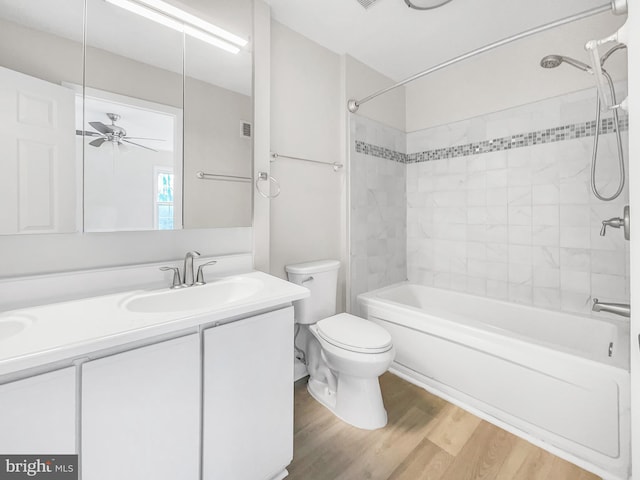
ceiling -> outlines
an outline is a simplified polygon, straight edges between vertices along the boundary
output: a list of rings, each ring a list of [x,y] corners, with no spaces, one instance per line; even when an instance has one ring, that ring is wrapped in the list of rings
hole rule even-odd
[[[607,0],[454,0],[434,10],[420,11],[409,9],[403,0],[379,0],[368,9],[364,9],[356,0],[265,0],[272,7],[272,17],[282,24],[337,53],[350,55],[390,78],[399,81],[427,68],[438,64],[480,47],[535,27],[597,7],[608,4]]]

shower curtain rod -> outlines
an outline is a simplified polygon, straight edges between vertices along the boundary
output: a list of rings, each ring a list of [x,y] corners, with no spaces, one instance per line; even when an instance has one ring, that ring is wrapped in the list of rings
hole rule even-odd
[[[378,91],[360,100],[350,99],[347,103],[348,110],[352,113],[356,113],[361,105],[381,95],[436,71],[477,55],[518,40],[559,26],[612,10],[612,5],[608,3],[605,5],[588,10],[523,32],[498,41],[487,45],[459,56],[430,68],[405,79],[393,85]]]

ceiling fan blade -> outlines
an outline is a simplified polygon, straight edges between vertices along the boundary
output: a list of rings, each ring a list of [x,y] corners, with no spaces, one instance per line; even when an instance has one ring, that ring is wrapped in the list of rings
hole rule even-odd
[[[102,138],[99,138],[90,142],[89,141],[89,145],[96,147],[100,147],[106,140],[104,137],[100,137]]]
[[[88,131],[76,130],[76,135],[82,136],[82,135],[86,136],[99,137],[103,137],[103,134],[96,132]]]
[[[101,133],[105,134],[112,133],[112,129],[107,125],[106,125],[101,122],[89,122],[90,125],[96,130]]]
[[[133,137],[127,136],[122,138],[129,140],[133,139],[142,140],[163,141],[167,141],[164,139],[160,139],[144,137]]]
[[[140,147],[150,150],[154,152],[155,152],[159,151],[152,148],[124,139],[122,139],[122,142],[126,142],[126,143],[134,145]]]

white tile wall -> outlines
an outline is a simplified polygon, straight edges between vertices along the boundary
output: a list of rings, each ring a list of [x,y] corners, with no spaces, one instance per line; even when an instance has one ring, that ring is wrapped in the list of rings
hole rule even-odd
[[[629,247],[620,230],[610,229],[604,238],[599,235],[602,220],[621,215],[623,206],[628,203],[628,187],[614,202],[600,202],[591,194],[589,182],[593,137],[580,138],[469,156],[407,164],[356,152],[355,140],[408,154],[594,120],[594,90],[587,90],[423,131],[405,133],[356,115],[351,115],[351,311],[357,313],[356,297],[360,293],[407,279],[413,282],[550,309],[589,314],[592,298],[610,301],[629,302]],[[598,183],[607,194],[617,187],[616,146],[614,133],[601,136],[598,175]],[[627,133],[622,132],[627,160]],[[626,91],[626,85],[618,85],[619,90]]]
[[[623,206],[628,203],[628,188],[615,202],[600,202],[591,194],[589,184],[593,138],[581,138],[497,152],[407,165],[407,268],[410,281],[551,309],[589,314],[592,299],[629,302],[628,247],[620,230],[610,230],[604,238],[599,235],[602,220],[622,214]],[[547,100],[455,124],[407,134],[408,153],[542,129],[573,122],[589,121],[593,116],[593,92],[589,91]],[[617,179],[615,134],[601,136],[598,181],[607,194],[615,190]],[[623,131],[623,141],[627,145],[627,134]]]
[[[363,117],[351,115],[350,195],[351,277],[350,312],[358,314],[356,298],[358,294],[405,280],[407,276],[406,269],[407,203],[406,188],[406,164],[355,152],[355,139],[405,154],[406,134]]]

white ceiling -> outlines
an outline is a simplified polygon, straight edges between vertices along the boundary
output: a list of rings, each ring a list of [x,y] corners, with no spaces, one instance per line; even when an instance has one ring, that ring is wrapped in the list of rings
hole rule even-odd
[[[284,25],[339,54],[348,54],[393,79],[399,81],[427,68],[438,64],[480,47],[521,32],[593,8],[608,4],[608,0],[455,0],[439,8],[425,11],[410,10],[403,0],[379,0],[366,11],[356,0],[265,0],[271,5],[273,18]]]

